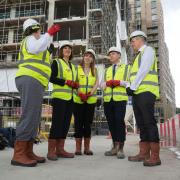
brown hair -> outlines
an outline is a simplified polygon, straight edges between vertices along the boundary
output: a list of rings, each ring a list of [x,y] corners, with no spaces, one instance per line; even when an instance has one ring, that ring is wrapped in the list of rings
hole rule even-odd
[[[58,55],[62,60],[64,56],[63,54],[63,51],[64,47],[67,47],[65,46],[64,46],[58,50]],[[69,47],[71,48],[71,54],[69,58],[70,61],[73,57],[72,51],[72,47],[68,46]]]
[[[90,67],[92,75],[95,76],[96,72],[95,71],[95,59],[93,55],[93,62],[91,62]],[[83,55],[83,58],[80,64],[84,70],[84,56],[86,53]]]

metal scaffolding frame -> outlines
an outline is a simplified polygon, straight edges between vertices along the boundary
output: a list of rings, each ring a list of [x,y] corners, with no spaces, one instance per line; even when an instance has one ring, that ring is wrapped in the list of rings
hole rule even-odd
[[[11,60],[14,67],[14,62],[17,61],[17,56],[20,44],[21,40],[22,41],[23,37],[22,32],[23,34],[23,22],[28,18],[34,18],[38,21],[39,21],[42,26],[43,31],[44,29],[46,24],[45,20],[46,8],[46,0],[15,0],[14,1],[10,0],[4,0],[0,5],[0,58],[0,68],[5,67],[6,67],[6,62],[9,66]]]
[[[109,47],[117,45],[116,44],[116,14],[115,5],[116,1],[100,0],[89,0],[89,9],[88,13],[89,19],[88,18],[89,34],[89,45],[88,43],[89,48],[93,48],[98,54],[106,54]]]

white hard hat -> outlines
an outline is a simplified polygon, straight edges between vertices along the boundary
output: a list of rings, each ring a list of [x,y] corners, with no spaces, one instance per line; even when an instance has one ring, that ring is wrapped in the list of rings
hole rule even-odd
[[[117,47],[113,47],[115,46],[111,47],[110,47],[107,54],[109,55],[110,52],[117,52],[121,54],[121,49]]]
[[[139,36],[144,37],[146,40],[147,36],[143,31],[136,30],[138,31],[136,31],[132,32],[130,36],[130,40],[131,42],[132,38]]]
[[[40,24],[35,20],[33,19],[28,18],[30,19],[25,20],[23,24],[23,31],[25,32],[27,28],[32,27],[37,27],[37,29],[40,28]]]
[[[68,46],[72,48],[72,46],[73,46],[71,42],[67,41],[64,41],[60,42],[60,49],[66,46]]]
[[[84,54],[89,53],[91,53],[94,57],[95,59],[96,56],[95,51],[92,49],[87,49],[84,53]]]

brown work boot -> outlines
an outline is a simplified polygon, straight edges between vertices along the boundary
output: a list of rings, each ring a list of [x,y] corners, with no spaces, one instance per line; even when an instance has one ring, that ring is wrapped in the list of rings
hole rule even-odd
[[[56,154],[56,139],[48,139],[48,151],[47,158],[50,160],[54,161],[58,160],[58,158]]]
[[[160,150],[160,146],[159,143],[153,142],[151,142],[150,145],[151,155],[149,159],[144,161],[144,166],[154,166],[161,165],[161,161],[159,155]]]
[[[93,155],[93,153],[90,149],[90,139],[92,138],[84,138],[84,154],[87,155]]]
[[[119,144],[119,148],[117,152],[117,158],[120,159],[124,159],[125,157],[124,151],[123,150],[124,146],[124,142],[120,142]]]
[[[16,140],[14,147],[14,155],[11,161],[11,165],[19,166],[32,167],[33,167],[37,165],[37,161],[35,160],[30,159],[27,155],[27,153],[28,141],[20,141]]]
[[[56,142],[57,140],[56,149],[56,153],[58,157],[67,158],[74,158],[74,153],[70,153],[64,150],[65,140],[66,139],[57,139]]]
[[[82,144],[82,138],[76,138],[76,148],[75,155],[82,155],[82,150],[81,152]]]
[[[36,162],[39,163],[45,163],[46,159],[44,157],[36,156],[38,155],[34,154],[33,149],[33,144],[34,142],[33,141],[29,141],[28,143],[27,150],[27,155],[30,159],[38,161]]]
[[[134,156],[129,156],[128,159],[129,161],[138,162],[144,161],[144,160],[149,158],[150,156],[150,147],[149,142],[139,142],[139,150],[140,148],[139,154],[138,154]]]
[[[119,148],[119,142],[113,142],[113,146],[111,150],[105,152],[104,155],[107,156],[116,156]]]

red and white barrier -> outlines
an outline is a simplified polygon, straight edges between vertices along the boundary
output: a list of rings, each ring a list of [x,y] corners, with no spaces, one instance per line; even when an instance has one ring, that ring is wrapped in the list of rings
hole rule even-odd
[[[173,118],[171,118],[169,119],[163,123],[160,123],[159,130],[161,139],[163,139],[163,141],[161,141],[161,145],[164,146],[176,146],[177,141],[176,136],[177,134],[176,133],[178,129],[179,131],[180,127],[180,114],[175,115]]]

